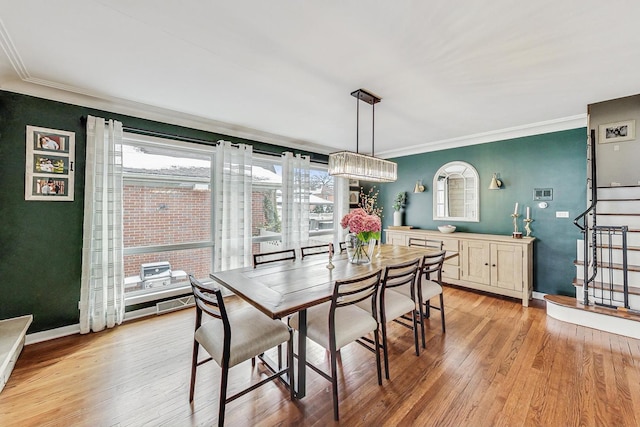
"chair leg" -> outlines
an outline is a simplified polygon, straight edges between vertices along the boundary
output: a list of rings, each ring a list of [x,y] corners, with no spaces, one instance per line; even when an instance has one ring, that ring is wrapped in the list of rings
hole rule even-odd
[[[377,328],[374,332],[375,353],[377,370],[378,385],[382,385],[382,372],[380,356],[380,341],[379,332]]]
[[[290,338],[287,344],[288,369],[289,382],[290,394],[290,399],[293,400],[295,399],[295,390],[294,367],[294,344],[293,340],[294,338],[293,331],[290,331]]]
[[[444,333],[446,332],[445,327],[445,311],[443,297],[443,293],[440,293],[440,306],[441,316],[442,328],[442,332]]]
[[[389,368],[388,355],[387,342],[387,338],[386,327],[385,323],[381,323],[382,335],[382,342],[383,354],[385,370],[385,377],[388,381],[390,379]]]
[[[282,368],[282,346],[281,344],[277,346],[277,352],[278,366],[278,370],[281,370]]]
[[[422,348],[426,348],[425,329],[425,318],[423,313],[421,309],[421,303],[419,303],[418,306],[419,321],[420,325],[422,342]]]
[[[218,426],[223,427],[224,425],[225,412],[227,391],[228,377],[229,369],[226,363],[223,363],[221,375],[220,398],[219,407]]]
[[[331,362],[331,370],[332,390],[333,398],[334,418],[335,422],[339,420],[338,395],[337,365],[336,360],[337,353],[335,349],[332,349],[330,358]]]
[[[420,319],[419,310],[413,310],[412,315],[413,330],[414,338],[414,344],[415,348],[416,356],[420,355],[419,345],[418,326],[418,319]]]
[[[198,356],[199,344],[194,338],[194,343],[192,355],[191,379],[190,385],[189,400],[190,404],[193,401],[196,377],[197,364]]]

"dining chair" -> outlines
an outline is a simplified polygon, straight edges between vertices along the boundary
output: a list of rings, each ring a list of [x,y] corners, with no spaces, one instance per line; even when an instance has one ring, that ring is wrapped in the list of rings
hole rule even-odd
[[[382,335],[381,345],[383,351],[386,379],[390,378],[389,370],[387,329],[386,324],[390,321],[396,321],[404,326],[413,330],[416,355],[419,355],[418,326],[418,319],[419,315],[416,311],[416,306],[414,294],[415,285],[415,281],[419,268],[420,258],[414,260],[385,267],[384,275],[381,283],[379,295],[379,316]],[[408,312],[410,316],[411,326],[401,320]],[[367,308],[359,303],[360,308],[367,309]]]
[[[267,252],[255,253],[251,256],[253,256],[253,264],[254,268],[259,265],[268,263],[272,262],[288,260],[295,260],[296,256],[295,249],[286,249],[284,250],[271,251]]]
[[[301,247],[301,257],[303,260],[306,256],[322,254],[328,254],[332,249],[333,243],[324,243],[326,244],[321,244]]]
[[[352,342],[358,342],[375,353],[378,384],[382,385],[380,354],[380,344],[377,314],[377,295],[380,283],[381,269],[371,273],[354,279],[342,280],[336,280],[331,301],[308,308],[306,329],[308,338],[328,350],[330,355],[330,374],[324,371],[307,361],[308,367],[332,383],[334,419],[339,421],[337,358],[338,350]],[[375,336],[373,348],[360,341],[360,338],[371,333]],[[289,323],[292,328],[299,330],[299,314],[297,313],[289,318]],[[365,304],[369,310],[360,309],[357,304]]]
[[[346,241],[344,242],[339,242],[339,245],[340,253],[344,253],[342,252],[346,251],[347,247],[346,245]]]
[[[425,338],[425,318],[430,318],[430,311],[432,308],[440,311],[441,317],[442,332],[446,333],[445,324],[445,313],[443,296],[442,277],[442,270],[446,251],[440,251],[440,252],[423,255],[420,265],[418,277],[416,281],[415,301],[417,302],[417,309],[419,313],[419,320],[421,327],[422,343],[422,347],[426,349]],[[439,294],[440,306],[431,305],[430,300]],[[421,309],[424,305],[424,311]],[[405,291],[401,291],[407,295]]]
[[[196,304],[196,316],[191,371],[189,402],[193,403],[197,367],[212,360],[222,368],[219,403],[218,425],[223,427],[226,404],[267,383],[286,375],[289,382],[290,399],[294,397],[293,355],[293,330],[281,321],[272,319],[251,306],[246,306],[239,310],[227,311],[219,288],[205,286],[192,275],[188,275]],[[264,352],[286,342],[288,351],[288,362],[287,367],[275,371],[268,363],[264,363],[272,373],[268,376],[233,395],[227,397],[227,388],[230,368],[250,359],[255,363],[255,357],[262,357]],[[210,356],[199,362],[198,354],[201,345]],[[211,317],[203,323],[203,312]]]
[[[439,250],[443,249],[444,242],[440,240],[430,239],[416,238],[410,237],[409,239],[408,246],[413,247],[420,247],[431,248]]]

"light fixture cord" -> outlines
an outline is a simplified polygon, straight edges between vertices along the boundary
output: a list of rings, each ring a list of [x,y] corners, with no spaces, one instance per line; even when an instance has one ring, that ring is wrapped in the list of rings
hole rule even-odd
[[[374,99],[372,106],[372,151],[371,156],[374,157],[375,155],[374,148],[374,144],[375,124],[375,101]]]
[[[356,153],[359,153],[359,106],[360,104],[359,93],[357,97],[356,96],[357,110],[357,120],[356,139]]]

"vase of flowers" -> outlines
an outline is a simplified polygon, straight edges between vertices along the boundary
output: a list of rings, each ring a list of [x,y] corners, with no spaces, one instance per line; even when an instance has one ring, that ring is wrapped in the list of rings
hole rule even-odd
[[[354,210],[342,218],[341,223],[342,228],[350,230],[346,240],[347,253],[349,261],[355,264],[366,264],[371,262],[376,241],[380,238],[381,225],[381,221],[379,217],[372,214],[368,214],[364,209],[360,208]]]

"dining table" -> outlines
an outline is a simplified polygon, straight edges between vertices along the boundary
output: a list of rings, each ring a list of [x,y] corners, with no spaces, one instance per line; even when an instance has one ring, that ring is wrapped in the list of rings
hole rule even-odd
[[[272,319],[284,319],[295,313],[299,313],[299,320],[297,342],[298,362],[295,385],[295,396],[300,399],[306,395],[306,309],[331,300],[335,281],[354,278],[393,265],[410,261],[439,250],[430,248],[382,244],[375,247],[370,263],[359,264],[351,263],[346,252],[333,254],[331,262],[327,254],[306,257],[302,259],[279,261],[254,267],[246,267],[211,273],[210,277],[224,287],[259,310]]]

